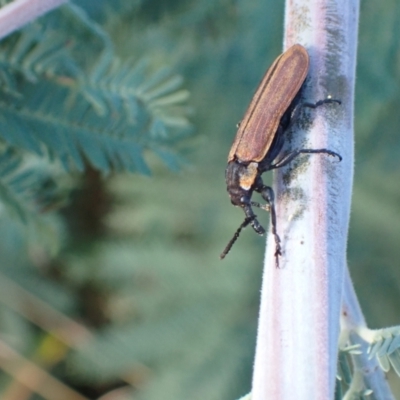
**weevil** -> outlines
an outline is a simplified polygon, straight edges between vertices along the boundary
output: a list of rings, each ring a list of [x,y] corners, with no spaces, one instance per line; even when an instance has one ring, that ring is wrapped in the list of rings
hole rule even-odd
[[[300,103],[301,94],[309,69],[309,56],[307,51],[301,44],[295,44],[278,57],[267,71],[254,95],[248,108],[242,120],[238,125],[238,130],[228,156],[228,164],[225,173],[227,188],[232,204],[243,208],[246,217],[220,256],[222,260],[228,253],[239,236],[242,229],[249,225],[260,235],[264,234],[265,230],[261,225],[253,211],[252,207],[257,207],[269,211],[271,216],[271,227],[275,242],[275,254],[276,266],[279,267],[279,257],[281,253],[280,237],[277,232],[276,215],[273,189],[263,183],[261,176],[264,172],[283,167],[301,154],[323,153],[337,157],[341,161],[342,157],[336,152],[326,149],[300,149],[280,156],[284,142],[284,133],[288,128],[292,120],[296,118],[300,106],[314,108],[327,103],[342,103],[329,97],[314,103]],[[265,206],[251,200],[254,191],[259,193],[266,202]]]

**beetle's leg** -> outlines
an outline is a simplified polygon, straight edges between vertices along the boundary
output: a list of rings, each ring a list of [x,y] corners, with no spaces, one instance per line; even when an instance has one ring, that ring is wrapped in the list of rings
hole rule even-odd
[[[265,233],[265,229],[261,226],[257,219],[257,218],[252,209],[251,206],[253,202],[248,203],[250,204],[245,204],[242,206],[245,213],[246,217],[253,228],[259,235],[263,235]]]
[[[277,228],[276,215],[274,200],[274,193],[271,187],[263,186],[261,192],[260,192],[262,197],[267,203],[269,205],[271,217],[271,226],[275,241],[275,253],[276,267],[279,268],[279,257],[281,254],[280,238],[277,232]]]
[[[343,158],[337,153],[333,151],[326,149],[302,149],[300,150],[294,151],[287,154],[282,158],[275,163],[264,163],[268,167],[264,170],[270,170],[282,167],[286,165],[299,155],[302,154],[324,153],[333,156],[338,157],[340,162]],[[306,107],[314,109],[324,104],[328,104],[333,103],[341,104],[341,101],[329,97],[325,99],[320,100],[315,103],[311,103],[307,102],[301,103],[300,102],[295,105],[291,113],[291,117],[290,121],[296,121],[299,114],[301,107]]]
[[[220,258],[221,259],[225,258],[225,257],[229,252],[239,236],[242,229],[246,227],[249,223],[251,223],[254,218],[255,220],[255,214],[253,218],[250,218],[246,217],[242,224],[239,227],[232,238],[228,243],[223,252],[221,253]]]
[[[336,103],[340,105],[341,105],[341,101],[336,99],[333,99],[329,96],[325,99],[320,100],[315,103],[313,103],[305,102],[301,104],[304,107],[312,108],[314,109],[324,104],[327,104]]]
[[[272,232],[274,236],[275,242],[275,253],[276,267],[279,268],[279,257],[282,253],[281,254],[280,238],[277,232],[277,228],[276,215],[274,200],[274,193],[271,187],[264,185],[256,188],[255,190],[260,193],[262,197],[267,203],[266,205],[261,205],[255,202],[251,202],[251,205],[264,209],[270,212],[271,218],[271,226]]]
[[[270,165],[268,169],[269,170],[280,168],[287,165],[288,164],[295,158],[301,154],[311,154],[320,153],[329,154],[327,155],[338,157],[339,161],[341,161],[342,157],[337,153],[333,151],[326,149],[301,149],[289,153],[287,154],[281,159],[274,164]]]
[[[264,210],[268,212],[270,212],[270,204],[261,204],[258,202],[251,201],[251,205],[255,207],[257,207]]]
[[[314,103],[306,102],[298,102],[294,107],[292,112],[291,113],[290,120],[293,121],[297,121],[298,118],[302,107],[305,107],[315,109],[324,104],[329,104],[336,103],[340,105],[341,105],[341,101],[336,99],[333,99],[329,96],[326,98],[318,101]]]

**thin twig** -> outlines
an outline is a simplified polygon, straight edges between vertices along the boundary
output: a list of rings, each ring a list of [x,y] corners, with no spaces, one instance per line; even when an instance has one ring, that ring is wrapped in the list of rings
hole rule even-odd
[[[27,388],[43,397],[45,400],[89,400],[72,389],[51,375],[46,371],[19,354],[4,342],[0,340],[0,368]],[[10,392],[7,400],[17,400],[17,397],[13,396]]]

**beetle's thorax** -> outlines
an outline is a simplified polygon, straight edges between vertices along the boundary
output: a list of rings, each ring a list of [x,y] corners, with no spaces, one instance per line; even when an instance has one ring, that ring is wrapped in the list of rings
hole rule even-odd
[[[232,204],[243,207],[244,204],[248,204],[250,200],[253,191],[253,187],[259,173],[258,170],[258,162],[242,163],[235,159],[229,162],[226,169],[226,176],[227,190],[230,196]]]

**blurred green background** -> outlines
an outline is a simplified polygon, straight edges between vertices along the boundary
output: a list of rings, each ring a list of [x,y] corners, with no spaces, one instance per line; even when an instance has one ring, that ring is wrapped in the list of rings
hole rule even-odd
[[[183,78],[183,86],[191,95],[184,108],[191,123],[191,136],[180,145],[180,168],[167,168],[152,151],[145,152],[145,158],[151,169],[151,176],[122,172],[103,175],[92,168],[68,181],[68,200],[59,210],[48,213],[52,228],[44,240],[33,240],[36,234],[3,213],[0,226],[0,329],[4,350],[0,360],[0,391],[2,399],[164,399],[236,399],[250,391],[264,241],[249,230],[245,231],[228,257],[221,263],[218,256],[243,218],[242,211],[232,207],[225,189],[224,174],[227,154],[239,121],[263,73],[281,50],[283,30],[283,3],[269,0],[151,0],[101,1],[87,0],[79,3],[109,36],[120,59],[146,59],[149,70],[167,67]],[[369,325],[374,328],[400,324],[400,112],[400,2],[364,0],[361,4],[356,96],[356,163],[348,258],[356,290]],[[53,240],[62,245],[51,252]],[[264,225],[269,221],[266,215],[261,218]]]

